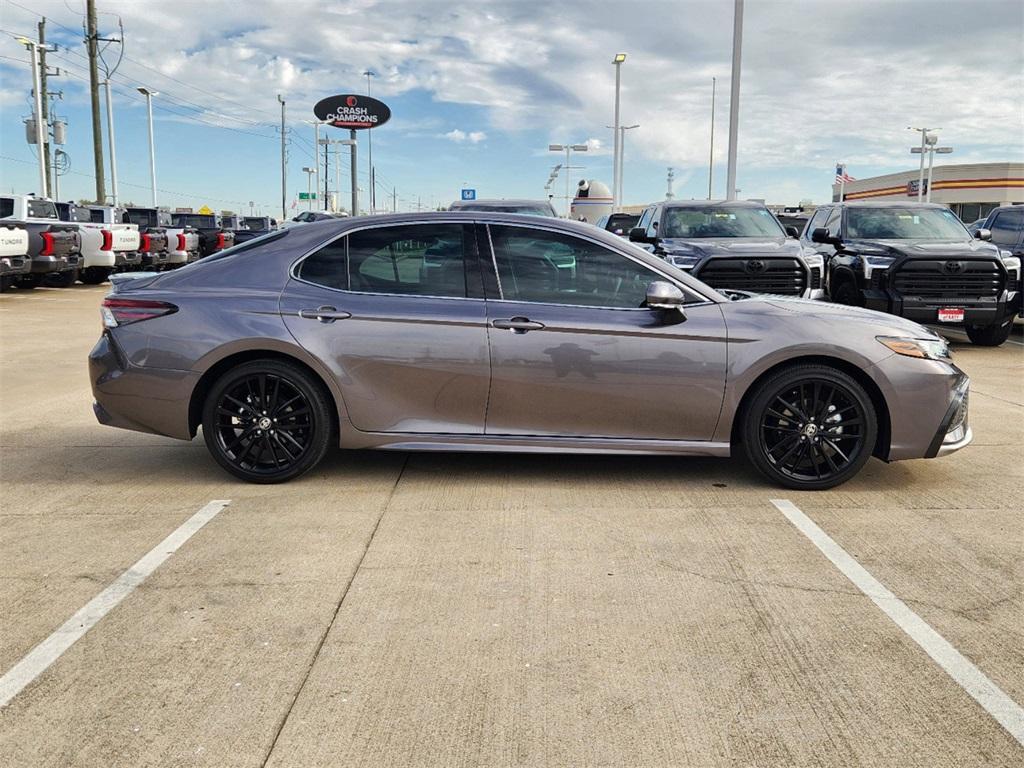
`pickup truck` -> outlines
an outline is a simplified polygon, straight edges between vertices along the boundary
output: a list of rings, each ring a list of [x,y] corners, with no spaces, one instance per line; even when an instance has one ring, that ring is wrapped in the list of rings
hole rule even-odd
[[[199,233],[199,257],[204,257],[234,245],[234,232],[225,228],[220,215],[212,214],[172,213],[172,223],[178,227],[191,227]]]
[[[991,242],[1001,249],[1003,261],[1009,271],[1016,267],[1018,299],[1016,312],[1024,317],[1024,283],[1022,283],[1022,274],[1021,263],[1024,258],[1024,205],[1010,205],[994,208],[980,225],[978,230],[979,234],[987,230],[991,238]]]
[[[763,204],[749,201],[668,200],[648,206],[643,212],[637,225],[629,233],[629,239],[716,289],[817,299],[825,298],[822,284],[824,259],[812,249],[803,247],[797,238],[799,234],[795,229],[785,228]]]
[[[142,263],[141,242],[141,237],[138,226],[128,222],[124,208],[107,205],[89,205],[85,207],[90,211],[91,222],[103,224],[112,233],[113,241],[113,250],[115,257],[115,271],[128,271],[139,267]]]
[[[1019,304],[1020,259],[990,243],[988,230],[981,230],[973,237],[953,212],[943,205],[912,202],[873,202],[859,201],[828,204],[818,208],[802,234],[805,245],[816,248],[826,261],[826,283],[829,296],[836,303],[859,306],[900,316],[917,322],[962,327],[973,344],[984,346],[1000,346],[1009,336]]]
[[[168,211],[150,207],[130,207],[125,209],[125,220],[138,226],[140,234],[141,270],[158,270],[165,267],[169,261],[169,241],[167,229],[171,224],[171,217]]]
[[[73,202],[57,202],[56,206],[60,219],[75,226],[79,231],[82,260],[80,268],[74,279],[80,279],[83,283],[93,285],[103,283],[115,270],[137,265],[142,260],[138,250],[138,239],[137,228],[120,223],[104,223],[104,213],[93,210],[93,206],[80,206]],[[60,279],[50,277],[47,282],[54,284]],[[74,280],[68,279],[67,284],[72,284]]]
[[[267,234],[277,229],[276,221],[269,217],[259,217],[251,216],[241,218],[242,228],[236,230],[234,244],[239,244]]]
[[[10,287],[17,276],[28,273],[31,268],[31,261],[28,256],[30,238],[28,230],[20,222],[14,221],[0,222],[0,292],[6,291]]]
[[[17,223],[29,233],[28,255],[31,263],[29,271],[13,276],[9,283],[27,289],[36,287],[48,276],[57,278],[57,285],[72,285],[76,278],[81,259],[79,233],[76,226],[65,224],[58,217],[56,207],[52,201],[30,195],[0,195],[0,225],[6,222]]]

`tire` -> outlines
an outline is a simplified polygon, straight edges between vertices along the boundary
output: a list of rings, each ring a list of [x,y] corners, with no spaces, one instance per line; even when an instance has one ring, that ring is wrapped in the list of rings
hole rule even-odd
[[[63,288],[70,288],[79,280],[79,269],[70,269],[55,273],[46,276],[45,285],[52,287]]]
[[[742,415],[741,432],[746,455],[752,464],[767,478],[784,487],[802,490],[822,490],[840,485],[855,475],[871,456],[878,432],[877,414],[869,395],[859,383],[846,373],[826,365],[795,365],[774,374],[758,385]]]
[[[15,280],[15,284],[19,289],[30,290],[38,287],[41,283],[41,278],[40,274],[30,273],[16,277]]]
[[[214,383],[205,400],[202,418],[204,440],[214,459],[228,472],[245,481],[260,484],[280,483],[296,478],[319,463],[330,447],[334,421],[334,408],[319,381],[298,366],[278,360],[258,360],[243,364],[226,372]]]
[[[847,279],[841,281],[834,292],[830,292],[830,299],[835,303],[850,306],[855,306],[859,307],[863,306],[863,298],[860,292],[851,280]]]
[[[972,344],[980,346],[991,347],[1001,346],[1009,337],[1013,327],[1013,320],[1012,318],[1004,324],[1006,325],[993,325],[985,327],[971,326],[966,326],[965,331]]]
[[[98,285],[108,280],[109,276],[112,272],[112,268],[96,267],[89,267],[82,270],[80,280],[87,285]]]

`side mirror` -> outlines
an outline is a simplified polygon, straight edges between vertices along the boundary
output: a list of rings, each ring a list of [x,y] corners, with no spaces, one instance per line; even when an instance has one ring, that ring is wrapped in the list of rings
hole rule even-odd
[[[799,239],[800,235],[799,231],[796,227],[792,226],[786,226],[785,229],[787,236],[794,238]]]
[[[837,237],[832,236],[827,228],[819,227],[812,230],[811,240],[816,243],[824,244],[839,245],[841,244],[841,239]]]
[[[648,308],[664,310],[675,310],[685,318],[685,313],[683,306],[685,299],[683,292],[676,286],[666,281],[654,281],[648,285],[646,293],[646,304]]]
[[[646,230],[640,227],[635,227],[629,230],[629,239],[631,242],[648,243],[652,241],[646,234]]]
[[[975,238],[984,241],[991,241],[992,237],[991,230],[983,228],[979,228],[975,233]]]

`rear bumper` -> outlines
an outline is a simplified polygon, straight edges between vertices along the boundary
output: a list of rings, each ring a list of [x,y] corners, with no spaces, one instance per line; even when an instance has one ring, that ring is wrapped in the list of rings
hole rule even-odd
[[[32,261],[26,256],[12,256],[0,258],[0,275],[5,276],[9,276],[25,274],[31,272]]]
[[[62,256],[47,256],[37,255],[31,259],[31,263],[30,272],[38,274],[46,274],[79,268],[81,264],[81,258],[80,254],[76,253]]]
[[[129,365],[109,333],[105,331],[90,353],[88,361],[90,381],[94,399],[93,410],[99,423],[120,428],[163,435],[186,440],[191,439],[188,421],[188,414],[191,395],[200,375],[190,371],[159,369]]]
[[[114,256],[115,266],[119,267],[128,266],[136,266],[142,264],[142,253],[135,251],[115,251]]]
[[[160,251],[158,252],[142,252],[140,265],[144,267],[159,266],[167,264],[169,261],[169,255],[167,251]]]

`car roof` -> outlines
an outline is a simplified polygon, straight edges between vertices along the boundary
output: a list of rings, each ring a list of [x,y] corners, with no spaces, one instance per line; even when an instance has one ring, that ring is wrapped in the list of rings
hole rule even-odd
[[[528,205],[532,206],[539,205],[550,206],[549,200],[523,199],[477,199],[475,200],[460,200],[454,201],[451,205],[457,207],[475,205],[492,205],[496,206],[509,205]]]
[[[941,209],[948,209],[948,206],[942,204],[911,201],[845,201],[831,203],[826,205],[849,207],[876,208],[918,208]]]
[[[670,200],[659,203],[665,207],[679,208],[683,207],[702,208],[713,206],[718,207],[757,208],[765,208],[764,204],[756,201],[740,200]]]

